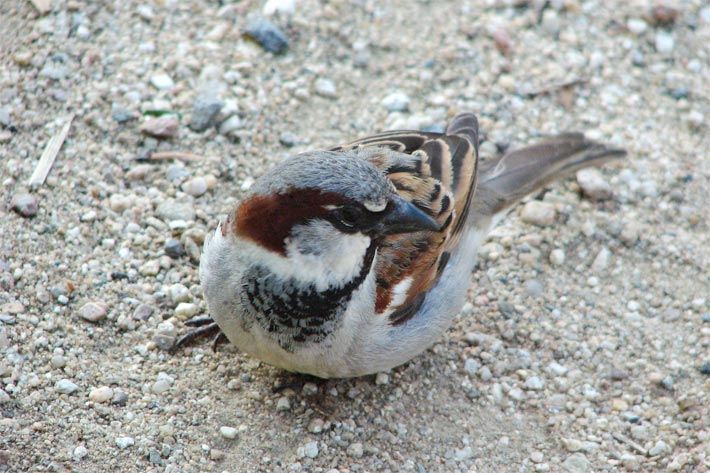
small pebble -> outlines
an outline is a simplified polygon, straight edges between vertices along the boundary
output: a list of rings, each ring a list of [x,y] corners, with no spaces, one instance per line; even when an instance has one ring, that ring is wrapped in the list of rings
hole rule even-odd
[[[34,217],[38,212],[38,203],[36,198],[32,194],[26,193],[18,193],[13,196],[11,203],[11,208],[20,215],[27,218]]]
[[[665,55],[672,53],[674,49],[675,43],[674,37],[669,33],[660,29],[656,34],[655,39],[655,47],[658,52]]]
[[[659,439],[648,451],[649,456],[653,457],[663,455],[670,452],[669,446],[663,441]]]
[[[196,315],[199,311],[199,307],[193,303],[182,302],[177,305],[174,311],[175,316],[181,319],[187,319]]]
[[[173,89],[175,84],[171,77],[164,73],[153,74],[150,79],[150,83],[155,87],[160,90],[168,90]]]
[[[289,45],[288,39],[284,33],[272,22],[260,16],[254,16],[249,19],[245,31],[245,35],[255,41],[266,51],[276,54],[280,54],[286,51]]]
[[[710,360],[706,361],[699,367],[699,369],[700,373],[704,375],[710,375]]]
[[[164,221],[167,222],[175,220],[191,221],[195,219],[195,209],[192,203],[184,202],[180,202],[172,200],[167,200],[160,203],[156,209],[156,215]]]
[[[75,392],[79,387],[74,383],[68,379],[61,379],[55,384],[55,388],[59,393],[66,394],[71,394]]]
[[[116,437],[115,442],[116,446],[120,449],[125,449],[129,447],[134,445],[135,443],[134,439],[131,437]]]
[[[79,315],[85,320],[92,322],[97,322],[106,318],[107,314],[107,309],[106,305],[100,302],[88,302],[82,306],[79,310]]]
[[[80,446],[75,447],[72,453],[72,455],[76,460],[80,460],[84,458],[88,455],[88,451],[86,447],[82,445],[78,445]]]
[[[276,407],[277,412],[278,411],[286,411],[290,410],[291,406],[290,400],[287,396],[283,396],[278,399]]]
[[[591,471],[591,465],[589,461],[584,454],[576,453],[566,458],[562,464],[564,470],[569,473],[586,473]]]
[[[313,419],[309,422],[307,430],[311,433],[321,433],[323,430],[324,426],[324,422],[323,420],[319,418],[314,418],[316,419]]]
[[[524,386],[526,389],[531,390],[541,390],[543,389],[545,385],[543,380],[537,376],[532,376],[525,381]]]
[[[112,399],[114,394],[113,389],[107,386],[102,386],[97,388],[92,389],[89,394],[89,400],[98,403],[103,403],[107,402]]]
[[[548,226],[554,223],[556,215],[555,207],[551,204],[536,200],[526,202],[521,214],[521,218],[524,222],[540,226]]]
[[[266,16],[271,16],[275,14],[286,16],[291,16],[295,12],[296,0],[267,0],[264,5],[262,9],[262,13]]]
[[[11,400],[10,396],[2,389],[0,389],[0,405],[8,402]]]
[[[632,18],[627,21],[627,27],[629,31],[636,35],[640,35],[644,33],[647,29],[648,25],[644,20],[636,18]]]
[[[375,380],[375,384],[378,385],[385,385],[389,384],[390,380],[389,375],[386,373],[377,373]]]
[[[564,250],[560,249],[555,249],[553,250],[552,250],[549,257],[550,263],[556,266],[559,266],[563,264],[565,260],[565,254]]]
[[[315,441],[311,442],[309,442],[303,447],[304,449],[304,455],[309,458],[315,458],[318,456],[319,452],[318,443]]]
[[[144,276],[156,276],[160,271],[160,264],[158,260],[150,260],[141,265],[139,269],[139,273]]]
[[[401,91],[397,91],[390,94],[385,97],[381,102],[384,107],[390,112],[404,112],[409,109],[410,97]]]
[[[190,126],[191,129],[195,131],[203,131],[210,127],[214,124],[215,119],[225,104],[211,93],[204,93],[197,96],[193,104]]]
[[[467,373],[471,375],[475,375],[478,371],[480,367],[480,364],[475,360],[471,358],[467,358],[465,361],[464,365],[464,369]]]
[[[178,134],[179,128],[179,121],[177,117],[173,115],[165,115],[158,117],[153,117],[149,118],[141,125],[140,130],[147,135],[159,138],[169,138],[174,137]]]
[[[612,195],[612,189],[610,184],[605,179],[601,172],[594,168],[586,168],[577,172],[576,177],[577,181],[585,196],[589,197],[590,199],[599,201],[609,199]]]
[[[219,131],[222,135],[234,135],[236,131],[240,130],[243,126],[241,119],[238,115],[232,115],[220,124]]]
[[[360,458],[363,456],[364,452],[363,444],[358,442],[349,445],[347,449],[347,454],[352,457],[355,458]]]
[[[236,428],[227,426],[221,426],[219,430],[221,436],[227,439],[234,439],[237,437],[238,431]]]
[[[196,177],[186,181],[182,184],[181,189],[186,193],[195,197],[198,197],[206,193],[208,189],[207,182],[204,177]]]
[[[337,96],[336,86],[335,86],[334,82],[329,79],[325,78],[318,78],[315,82],[314,86],[316,94],[326,98],[336,98]]]
[[[165,254],[174,259],[178,259],[185,255],[185,250],[182,244],[179,240],[175,239],[167,239],[164,245]]]

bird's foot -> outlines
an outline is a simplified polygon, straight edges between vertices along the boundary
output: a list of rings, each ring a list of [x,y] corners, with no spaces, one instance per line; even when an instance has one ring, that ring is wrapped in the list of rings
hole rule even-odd
[[[192,344],[195,340],[209,336],[213,336],[212,347],[215,352],[220,344],[228,342],[227,338],[213,319],[207,315],[200,315],[187,320],[185,324],[194,328],[190,330],[179,338],[175,343],[171,351],[175,352],[181,348]]]

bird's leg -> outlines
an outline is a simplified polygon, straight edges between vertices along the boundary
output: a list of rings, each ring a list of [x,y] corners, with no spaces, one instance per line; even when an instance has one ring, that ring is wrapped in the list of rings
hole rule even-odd
[[[176,341],[171,351],[174,352],[181,348],[191,344],[197,339],[207,336],[214,336],[212,343],[212,348],[214,352],[219,345],[228,341],[228,340],[217,324],[209,315],[202,315],[191,318],[184,323],[194,328],[183,335]]]

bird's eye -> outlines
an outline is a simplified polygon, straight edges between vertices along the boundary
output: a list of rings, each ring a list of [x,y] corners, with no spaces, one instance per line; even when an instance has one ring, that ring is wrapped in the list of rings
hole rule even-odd
[[[362,211],[358,207],[346,206],[341,209],[339,213],[340,213],[339,218],[342,224],[349,227],[353,227],[358,221],[362,215]]]

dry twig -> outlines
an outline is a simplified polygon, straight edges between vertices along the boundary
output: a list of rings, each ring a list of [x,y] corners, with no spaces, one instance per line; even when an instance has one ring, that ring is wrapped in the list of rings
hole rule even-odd
[[[50,139],[45,148],[28,182],[29,187],[35,187],[43,184],[54,162],[56,157],[64,142],[68,134],[71,125],[75,114],[71,114],[64,125],[61,130]]]

